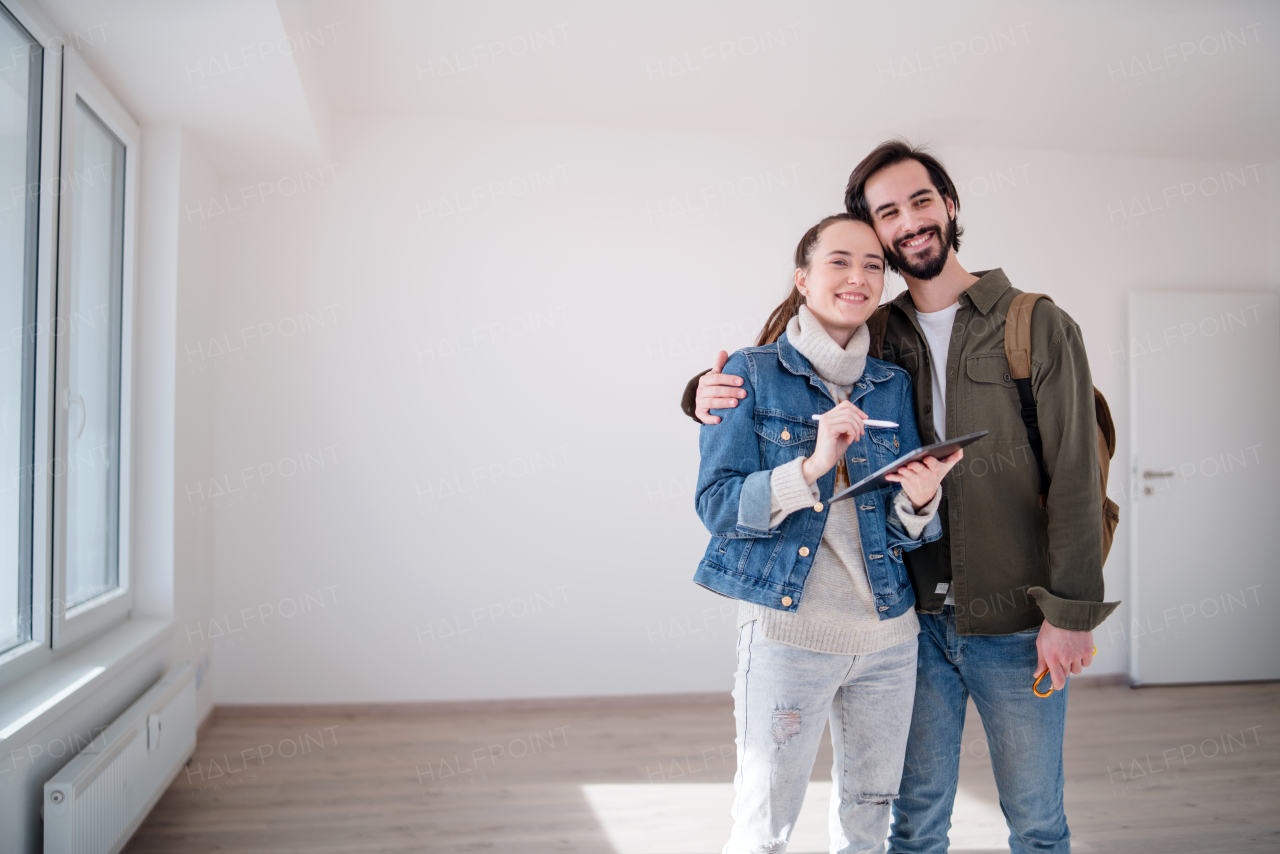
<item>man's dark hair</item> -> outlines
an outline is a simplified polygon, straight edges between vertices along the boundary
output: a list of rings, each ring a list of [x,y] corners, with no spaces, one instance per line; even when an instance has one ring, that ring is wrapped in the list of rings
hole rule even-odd
[[[865,198],[865,187],[868,180],[875,174],[885,168],[907,160],[914,160],[924,166],[935,188],[939,193],[952,201],[955,209],[955,216],[952,220],[950,244],[953,251],[959,251],[963,229],[958,222],[960,201],[954,184],[940,161],[921,146],[914,146],[902,138],[881,143],[858,164],[850,175],[845,196],[846,209],[851,214],[869,224],[874,223]]]

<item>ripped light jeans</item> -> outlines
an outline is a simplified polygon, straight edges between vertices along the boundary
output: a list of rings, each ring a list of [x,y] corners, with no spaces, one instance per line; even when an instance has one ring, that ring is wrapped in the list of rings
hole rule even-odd
[[[892,800],[897,796],[914,702],[918,643],[916,638],[878,652],[854,656],[813,652],[763,638],[754,620],[739,629],[737,668],[733,693],[737,731],[737,770],[735,775],[734,826],[723,854],[782,854],[796,823],[828,717],[831,725],[834,758],[829,822],[832,853],[884,852]]]

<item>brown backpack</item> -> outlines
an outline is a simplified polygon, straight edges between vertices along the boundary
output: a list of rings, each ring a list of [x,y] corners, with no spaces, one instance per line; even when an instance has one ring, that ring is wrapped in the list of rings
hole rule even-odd
[[[1021,417],[1026,426],[1029,443],[1036,462],[1039,479],[1039,504],[1045,507],[1050,480],[1044,463],[1042,442],[1038,426],[1037,410],[1031,383],[1031,316],[1035,303],[1041,298],[1053,301],[1048,295],[1024,293],[1015,296],[1006,315],[1005,336],[1005,349],[1011,377],[1017,389],[1021,403]],[[1102,393],[1094,386],[1095,417],[1097,425],[1100,477],[1102,497],[1102,555],[1104,563],[1108,556],[1119,520],[1119,506],[1106,495],[1110,461],[1114,456],[1116,445],[1116,431],[1109,407]],[[867,321],[870,338],[870,354],[876,358],[880,355],[892,304],[886,304],[879,307]]]

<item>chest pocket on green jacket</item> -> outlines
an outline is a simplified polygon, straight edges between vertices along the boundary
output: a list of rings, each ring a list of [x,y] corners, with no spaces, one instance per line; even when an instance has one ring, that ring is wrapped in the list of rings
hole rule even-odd
[[[816,440],[817,428],[801,421],[799,417],[757,412],[755,418],[755,429],[760,441],[761,459],[762,467],[766,469],[776,468],[801,456],[809,456],[813,452]]]
[[[990,430],[992,438],[1009,439],[1025,438],[1025,429],[1020,417],[1021,406],[1016,387],[1010,374],[1006,356],[1002,353],[969,356],[966,366],[967,375],[972,384],[966,397],[965,408],[968,417],[966,423],[960,425],[960,433],[967,433],[979,430]]]

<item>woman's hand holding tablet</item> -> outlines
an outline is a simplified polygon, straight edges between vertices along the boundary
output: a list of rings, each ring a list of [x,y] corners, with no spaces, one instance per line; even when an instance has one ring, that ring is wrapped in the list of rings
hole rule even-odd
[[[886,474],[883,479],[891,483],[899,483],[912,504],[913,508],[918,511],[932,500],[945,476],[963,457],[963,449],[958,449],[941,461],[933,454],[909,463],[893,472]]]
[[[946,468],[942,473],[943,477],[962,457],[955,455],[960,449],[986,436],[989,431],[982,431],[920,448],[894,461],[831,498],[830,503],[885,487],[891,483],[903,483],[906,492],[906,480],[897,476],[906,466],[932,458]],[[916,507],[926,505],[934,494],[931,490]],[[916,481],[912,486],[916,491],[925,486],[925,481]],[[918,477],[924,476],[922,471],[915,469],[914,474]],[[908,497],[915,503],[915,497],[907,490]],[[938,460],[939,455],[943,455],[942,459]]]

